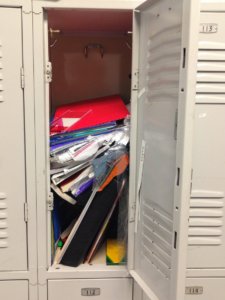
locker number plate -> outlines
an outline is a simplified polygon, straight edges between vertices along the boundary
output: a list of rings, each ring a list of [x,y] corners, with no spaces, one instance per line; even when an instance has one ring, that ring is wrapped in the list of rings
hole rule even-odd
[[[100,288],[82,288],[81,291],[81,295],[84,296],[98,296],[102,293],[101,292]]]
[[[185,294],[190,295],[198,295],[203,294],[203,287],[197,286],[188,286],[190,287],[186,287],[185,292]]]
[[[216,33],[218,30],[218,24],[212,23],[203,23],[201,24],[200,25],[200,33]]]

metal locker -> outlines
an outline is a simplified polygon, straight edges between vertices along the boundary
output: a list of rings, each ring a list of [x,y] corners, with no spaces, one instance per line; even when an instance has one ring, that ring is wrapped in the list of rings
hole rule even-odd
[[[225,150],[224,133],[225,127],[225,105],[221,104],[217,105],[213,104],[196,104],[195,130],[193,168],[193,177],[191,198],[190,205],[190,211],[188,249],[188,268],[221,268],[225,267],[224,230],[224,199],[225,188],[224,184],[225,178],[225,171],[223,167],[225,164],[224,154]]]
[[[27,248],[26,225],[25,215],[26,205],[26,184],[25,161],[25,150],[24,115],[23,75],[22,42],[22,30],[21,9],[17,8],[7,8],[1,7],[0,10],[0,139],[1,143],[0,150],[0,271],[27,270]]]
[[[140,28],[139,57],[139,85],[137,99],[137,160],[136,175],[137,179],[136,204],[134,262],[130,273],[146,295],[144,299],[158,300],[179,299],[184,299],[185,290],[188,214],[191,180],[192,142],[194,103],[193,98],[195,94],[195,79],[197,52],[198,22],[198,1],[147,1],[137,9],[135,14]]]
[[[11,281],[0,281],[0,296],[2,300],[12,300],[16,299],[21,300],[29,300],[28,295],[28,281],[26,280],[13,280]]]
[[[197,59],[198,7],[199,1],[182,0],[148,1],[134,11],[132,88],[131,163],[130,213],[129,222],[128,268],[125,266],[114,270],[106,265],[87,266],[83,265],[77,268],[68,267],[61,265],[51,266],[51,251],[50,235],[51,231],[50,214],[47,209],[51,198],[49,191],[49,165],[48,161],[49,151],[49,83],[45,77],[46,71],[45,67],[49,61],[48,42],[48,26],[47,11],[51,9],[89,9],[106,8],[103,3],[91,4],[89,0],[83,4],[80,0],[76,3],[61,0],[56,2],[48,1],[34,1],[34,52],[36,115],[36,147],[38,219],[38,239],[45,242],[38,245],[39,276],[40,287],[39,292],[40,300],[45,300],[65,295],[62,291],[66,292],[66,299],[72,299],[74,294],[79,298],[81,294],[81,281],[86,293],[93,293],[108,280],[112,285],[105,290],[106,298],[118,299],[117,294],[116,282],[129,281],[130,276],[151,300],[183,300],[185,295],[186,260],[188,229],[188,215],[191,179],[192,158],[191,154],[195,88],[195,79],[196,69],[194,65]],[[136,289],[136,298],[143,293]],[[107,9],[117,9],[108,3]],[[95,279],[97,286],[89,286]]]
[[[136,174],[143,179],[141,185],[131,189],[131,216],[130,220],[129,269],[120,276],[128,277],[130,273],[136,283],[134,295],[135,300],[146,299],[157,300],[180,299],[211,299],[218,294],[218,299],[223,298],[224,290],[224,213],[224,172],[223,165],[224,142],[223,138],[224,120],[224,42],[224,16],[219,11],[225,11],[224,0],[202,0],[204,16],[202,14],[199,28],[199,1],[152,0],[135,10],[134,24],[143,28],[134,29],[135,34],[141,29],[140,55],[133,58],[133,135],[135,140],[136,129],[138,125],[138,150],[133,149],[131,155],[133,162],[131,183],[136,184]],[[47,245],[39,245],[40,279],[40,300],[65,297],[72,299],[74,294],[82,299],[91,295],[101,298],[98,294],[100,286],[106,298],[119,297],[114,291],[115,287],[127,285],[127,289],[123,298],[131,299],[131,279],[125,278],[121,279],[113,272],[99,269],[91,272],[87,269],[77,271],[72,269],[47,269],[50,261],[46,254]],[[26,227],[24,222],[22,209],[25,202],[25,178],[17,174],[17,182],[21,183],[13,189],[13,194],[7,193],[7,186],[1,186],[5,180],[0,168],[0,243],[0,269],[10,267],[10,263],[16,265],[13,259],[7,262],[7,255],[13,254],[9,249],[20,249],[23,262],[18,268],[26,268],[26,249],[15,242],[12,231],[17,216],[20,221],[14,232],[18,239],[26,244]],[[43,77],[45,60],[42,56],[45,43],[42,30],[47,28],[42,18],[42,8],[92,8],[102,8],[110,6],[108,1],[84,2],[54,1],[35,1],[34,39],[36,74],[36,108],[38,112],[37,131],[38,136],[45,136],[48,125],[44,116],[46,100],[43,96],[48,89]],[[46,167],[46,138],[37,142],[37,161],[38,195],[39,241],[47,240],[46,209],[47,190],[46,175],[43,171]],[[22,90],[14,99],[21,100],[9,108],[17,107],[16,129],[22,134],[16,146],[18,158],[7,164],[18,165],[25,177],[24,159],[22,154],[25,150],[20,142],[24,139],[22,121],[22,105]],[[4,82],[6,79],[5,60],[4,42],[0,47],[0,108],[4,106],[7,93]],[[7,124],[12,131],[12,123],[0,109],[1,129]],[[7,145],[13,144],[1,132],[2,151],[9,153]],[[194,112],[195,109],[194,162],[192,166],[192,135]],[[4,29],[7,19],[0,15],[0,35],[4,36]],[[16,31],[11,34],[21,37],[19,22]],[[146,156],[145,161],[140,159],[136,167],[134,161],[142,155]],[[15,198],[16,190],[20,196],[16,204],[10,199]],[[197,38],[198,30],[204,38],[210,36],[211,40]],[[134,42],[134,49],[139,47],[137,38]],[[119,7],[124,9],[122,1],[117,1]],[[191,184],[191,166],[194,170]],[[11,93],[16,94],[15,84]],[[14,44],[19,41],[13,39],[10,43]],[[21,46],[18,42],[17,47],[20,53]],[[144,172],[139,172],[142,163]],[[9,31],[13,29],[8,25],[7,36]],[[136,204],[136,218],[133,216]],[[14,212],[19,212],[16,216],[11,217]],[[10,209],[13,202],[15,210]],[[141,287],[145,295],[136,286]],[[14,18],[16,23],[20,18]],[[186,266],[186,251],[188,258]],[[194,110],[195,99],[197,104]],[[13,71],[14,76],[19,75]]]
[[[109,279],[88,279],[66,280],[48,280],[48,300],[59,300],[63,297],[68,300],[72,300],[75,298],[78,300],[87,300],[93,297],[97,300],[115,300],[113,299],[122,300],[132,300],[132,279],[125,278],[113,279],[107,278]]]
[[[167,299],[169,293],[173,294],[175,299],[184,297],[185,257],[185,224],[188,214],[187,203],[180,203],[175,194],[186,200],[189,173],[183,169],[190,166],[190,157],[186,152],[192,148],[187,142],[192,140],[190,136],[192,107],[181,107],[183,114],[179,114],[178,96],[185,103],[186,99],[192,99],[194,67],[190,68],[190,62],[195,62],[195,57],[190,58],[195,52],[188,47],[195,38],[184,38],[181,44],[182,29],[182,8],[178,5],[174,10],[173,5],[175,1],[165,1],[149,2],[137,9],[136,14],[144,15],[141,22],[145,37],[150,41],[141,48],[139,70],[140,72],[138,91],[138,79],[133,86],[134,114],[142,112],[143,128],[138,119],[139,144],[138,156],[145,146],[147,157],[143,171],[144,177],[139,192],[141,198],[137,205],[136,223],[134,229],[137,243],[134,249],[136,261],[129,265],[130,273],[152,299]],[[0,160],[0,271],[27,270],[27,250],[26,221],[27,217],[26,180],[25,141],[24,113],[25,109],[23,89],[24,85],[24,78],[22,42],[22,17],[20,8],[2,8],[0,10],[0,137],[1,141]],[[222,189],[224,173],[220,168],[211,162],[206,165],[204,161],[208,161],[212,152],[221,158],[224,146],[221,141],[221,149],[214,149],[212,144],[207,148],[206,128],[211,128],[208,132],[211,141],[217,135],[216,143],[223,138],[216,134],[223,126],[224,98],[223,77],[224,65],[217,62],[223,61],[223,45],[217,42],[217,35],[211,35],[219,49],[211,49],[215,44],[201,43],[198,66],[197,102],[205,105],[196,108],[197,122],[202,123],[196,132],[199,149],[204,148],[208,151],[195,153],[197,172],[193,172],[193,192],[191,202],[191,222],[200,216],[202,220],[209,215],[220,222],[223,218],[221,201],[224,197]],[[207,229],[211,239],[206,238],[207,231],[201,228],[190,228],[189,234],[188,267],[197,267],[221,267],[220,262],[223,258],[221,235],[222,226]],[[78,291],[82,283],[68,277],[81,276],[74,271],[57,273],[51,270],[51,275],[41,266],[41,282],[44,288],[45,279],[49,281],[49,298],[53,297],[56,289],[69,285],[70,292],[67,297],[72,297],[75,283]],[[28,285],[26,280],[0,282],[0,290],[7,300],[16,293],[18,298],[28,299],[27,290]],[[223,280],[194,278],[186,280],[186,285],[192,289],[194,285],[201,283],[208,296],[195,296],[200,298],[213,295],[216,288],[222,293]],[[114,293],[110,290],[124,282],[129,283],[124,297],[131,299],[130,279],[107,279],[109,283],[116,283],[108,288],[103,279],[99,278],[98,286],[102,286],[108,298]],[[197,2],[193,2],[186,6],[186,12],[194,18],[193,10],[197,11]],[[207,256],[202,256],[202,247],[194,247],[200,243],[205,248],[211,243],[219,247],[207,249]],[[177,140],[184,132],[186,140],[179,145],[179,153],[177,156]],[[223,108],[217,114],[217,108],[211,105],[212,100]],[[39,254],[41,261],[45,262],[44,247]],[[59,6],[68,8],[67,2],[61,1]],[[146,73],[142,69],[151,65],[151,71]],[[213,261],[206,260],[213,255],[217,258]],[[184,242],[178,237],[184,232]],[[156,18],[152,23],[147,16]],[[40,109],[42,97],[36,107]],[[209,126],[217,119],[213,129]],[[188,82],[189,78],[191,88],[187,91]],[[218,59],[211,59],[215,52]],[[203,193],[206,186],[212,188]],[[173,20],[169,19],[171,14],[175,14]],[[148,190],[150,180],[153,188]],[[208,207],[199,207],[200,202]],[[167,92],[160,95],[162,88]],[[185,157],[189,163],[182,163]],[[215,178],[207,178],[206,173],[210,175]],[[151,272],[145,267],[151,265]],[[85,271],[82,276],[90,276],[97,277],[97,275],[84,275]],[[151,33],[148,32],[149,26],[151,22]],[[192,298],[187,292],[186,299]],[[208,22],[209,14],[203,22]],[[193,23],[187,25],[195,29]],[[89,281],[83,278],[86,286]],[[183,116],[185,123],[180,124]],[[157,26],[157,17],[161,25]],[[171,22],[172,26],[163,26]],[[170,60],[175,57],[173,65]],[[153,179],[151,171],[155,170]],[[163,17],[166,23],[160,22]],[[63,275],[69,278],[62,280]],[[162,38],[159,43],[157,36]],[[37,174],[44,172],[39,169]],[[49,5],[54,8],[54,2]],[[37,38],[43,38],[40,33]],[[45,202],[40,205],[45,208]],[[204,31],[206,27],[199,27]],[[177,188],[173,186],[175,180]],[[176,278],[180,285],[176,285]],[[223,24],[220,17],[219,23]],[[143,52],[147,49],[147,55]],[[147,167],[153,166],[152,170]],[[169,200],[165,201],[167,195]],[[205,126],[204,121],[208,122]]]

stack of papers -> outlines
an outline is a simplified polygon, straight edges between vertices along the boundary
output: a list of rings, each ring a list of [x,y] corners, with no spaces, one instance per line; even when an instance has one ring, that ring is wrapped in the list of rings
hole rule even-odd
[[[55,255],[54,262],[72,266],[77,266],[88,258],[89,263],[97,248],[99,239],[95,240],[97,234],[102,237],[124,188],[126,180],[129,161],[128,147],[129,143],[129,113],[120,96],[110,96],[105,98],[90,100],[58,108],[51,124],[50,133],[50,161],[51,187],[54,194],[55,204],[53,215],[54,241]],[[92,251],[87,253],[94,244]]]

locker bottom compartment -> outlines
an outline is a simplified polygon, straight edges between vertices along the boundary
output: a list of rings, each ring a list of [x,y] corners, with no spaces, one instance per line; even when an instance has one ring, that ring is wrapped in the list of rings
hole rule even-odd
[[[88,279],[66,280],[48,280],[48,300],[62,300],[60,299],[69,300],[90,300],[90,296],[94,296],[94,300],[132,300],[132,287],[133,283],[132,279],[128,278],[120,278],[116,279]]]
[[[16,280],[12,281],[0,281],[0,299],[3,300],[16,300],[14,299],[21,300],[28,300],[28,281],[24,280]]]
[[[219,300],[224,300],[225,298],[225,278],[188,278],[186,281],[186,291],[185,300],[210,300],[214,299]]]

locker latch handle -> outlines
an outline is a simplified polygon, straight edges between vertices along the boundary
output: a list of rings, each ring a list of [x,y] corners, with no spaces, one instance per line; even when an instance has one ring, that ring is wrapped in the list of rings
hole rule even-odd
[[[86,45],[84,49],[84,54],[86,59],[88,56],[88,54],[89,50],[94,49],[99,49],[101,57],[103,58],[104,54],[104,48],[101,44],[95,43],[91,43],[87,45]]]

